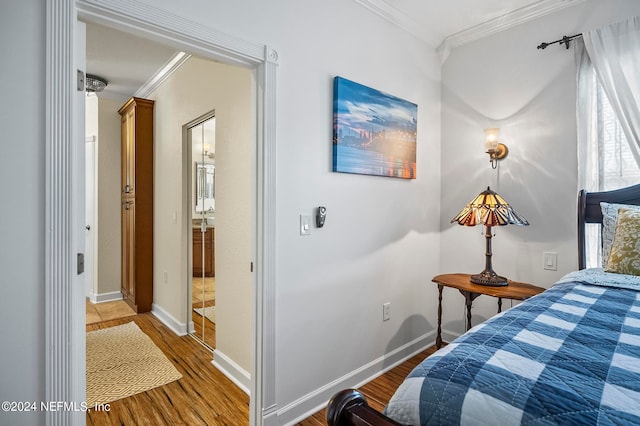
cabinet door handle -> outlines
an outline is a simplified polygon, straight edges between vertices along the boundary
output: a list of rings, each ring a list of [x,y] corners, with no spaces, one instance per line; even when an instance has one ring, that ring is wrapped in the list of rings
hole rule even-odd
[[[125,210],[129,210],[129,203],[127,203],[129,202],[125,203]]]
[[[124,190],[125,193],[129,193],[130,191],[130,185],[126,184],[128,185],[125,185]]]

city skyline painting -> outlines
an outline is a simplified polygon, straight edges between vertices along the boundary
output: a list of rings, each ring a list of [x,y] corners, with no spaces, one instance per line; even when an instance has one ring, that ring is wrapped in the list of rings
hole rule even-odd
[[[410,102],[338,76],[334,80],[333,155],[333,171],[337,172],[396,177],[410,179],[416,179],[417,105]]]

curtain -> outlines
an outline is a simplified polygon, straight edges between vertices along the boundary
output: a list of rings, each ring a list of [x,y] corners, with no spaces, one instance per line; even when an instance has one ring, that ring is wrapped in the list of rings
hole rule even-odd
[[[578,161],[578,183],[579,189],[585,189],[591,191],[601,191],[601,161],[602,155],[598,152],[602,151],[598,136],[602,123],[598,118],[598,104],[596,85],[596,74],[582,39],[575,39],[574,49],[577,71],[577,100],[576,109],[577,113]],[[601,236],[597,226],[589,224],[586,229],[585,235],[586,255],[586,268],[597,267],[601,265]]]
[[[578,175],[579,188],[594,191],[610,190],[640,182],[640,17],[634,17],[627,20],[584,32],[582,40],[575,40],[575,48],[577,72]],[[586,237],[587,249],[587,267],[601,266],[601,243],[597,225],[587,227]]]
[[[640,165],[640,17],[633,17],[626,20],[605,26],[589,31],[583,32],[584,45],[601,83],[628,141],[636,163]]]
[[[598,138],[600,123],[598,119],[597,92],[593,89],[596,77],[594,69],[582,39],[575,39],[575,55],[577,70],[577,126],[578,148],[578,181],[579,189],[586,189],[590,191],[596,191],[601,190],[600,179],[600,159]]]

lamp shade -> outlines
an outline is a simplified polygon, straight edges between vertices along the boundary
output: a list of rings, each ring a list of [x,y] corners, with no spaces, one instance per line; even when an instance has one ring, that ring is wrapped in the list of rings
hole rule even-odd
[[[498,141],[499,128],[484,128],[485,136],[485,148],[487,151],[494,150],[497,148],[499,142]]]
[[[526,219],[516,213],[501,196],[487,187],[487,190],[483,191],[462,210],[458,214],[451,222],[456,222],[461,225],[468,226],[474,226],[480,224],[485,225],[485,236],[486,240],[485,259],[485,268],[481,273],[470,276],[470,281],[476,284],[494,286],[501,286],[508,285],[508,279],[497,274],[492,267],[492,261],[491,238],[492,238],[491,227],[496,226],[504,226],[510,224],[525,226],[529,224]]]
[[[487,190],[482,192],[464,208],[452,219],[451,223],[456,222],[461,225],[468,226],[474,226],[480,224],[487,226],[504,226],[510,224],[524,226],[529,225],[528,221],[513,210],[511,206],[498,194],[487,187]]]

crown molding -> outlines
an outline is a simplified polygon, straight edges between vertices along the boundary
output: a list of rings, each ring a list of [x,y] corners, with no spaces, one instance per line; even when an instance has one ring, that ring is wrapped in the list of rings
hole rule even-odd
[[[524,23],[575,5],[583,2],[586,0],[542,0],[532,4],[518,9],[469,28],[446,37],[438,49],[447,52],[455,48]]]
[[[420,24],[408,15],[394,7],[384,0],[353,0],[357,3],[377,14],[386,20],[432,46],[437,46],[437,51],[443,63],[452,49],[499,32],[577,4],[584,2],[586,0],[542,0],[527,6],[518,9],[448,36],[443,39],[434,32],[427,29],[425,25]]]
[[[135,92],[134,96],[144,98],[149,96],[165,81],[187,61],[192,55],[182,52],[178,52],[166,63],[146,82]]]
[[[442,37],[431,31],[424,25],[417,22],[408,15],[392,6],[384,0],[353,0],[357,3],[365,7],[401,29],[411,34],[422,41],[434,47],[438,46],[442,39]]]

